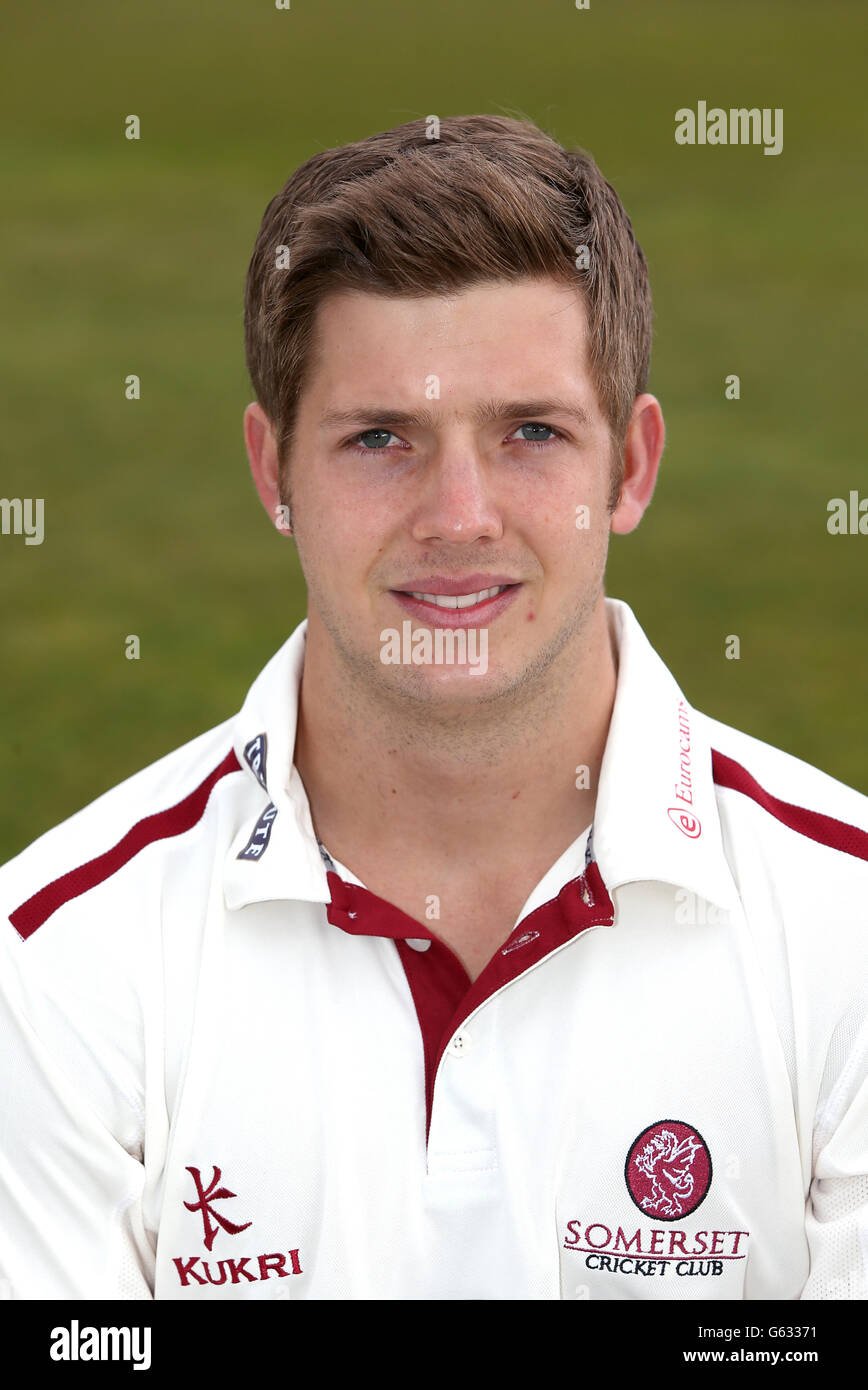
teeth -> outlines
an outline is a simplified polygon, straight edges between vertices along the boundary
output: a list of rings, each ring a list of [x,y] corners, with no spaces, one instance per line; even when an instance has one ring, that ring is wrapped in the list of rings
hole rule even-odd
[[[418,600],[426,601],[442,608],[453,609],[463,609],[495,596],[504,590],[508,586],[502,585],[471,594],[448,596],[412,592],[412,596]]]

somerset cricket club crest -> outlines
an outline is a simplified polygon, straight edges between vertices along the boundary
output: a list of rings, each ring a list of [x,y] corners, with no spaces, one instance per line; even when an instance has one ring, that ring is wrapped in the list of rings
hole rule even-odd
[[[738,1263],[747,1259],[750,1230],[737,1228],[736,1220],[723,1221],[722,1228],[691,1231],[686,1219],[702,1204],[712,1184],[712,1164],[708,1146],[696,1127],[683,1121],[664,1118],[645,1128],[630,1145],[623,1172],[630,1198],[645,1218],[637,1224],[587,1210],[566,1222],[562,1248],[581,1260],[585,1270],[633,1282],[678,1284],[682,1279],[714,1279],[738,1286]],[[682,1297],[673,1288],[662,1297]],[[626,1297],[643,1297],[642,1293],[625,1293]],[[678,1223],[667,1229],[662,1223]],[[725,1191],[718,1197],[725,1202]]]
[[[629,1151],[625,1166],[625,1180],[632,1200],[640,1210],[660,1221],[675,1221],[693,1212],[703,1201],[711,1185],[712,1173],[711,1157],[706,1143],[695,1128],[683,1122],[671,1120],[661,1120],[645,1129],[635,1140]]]

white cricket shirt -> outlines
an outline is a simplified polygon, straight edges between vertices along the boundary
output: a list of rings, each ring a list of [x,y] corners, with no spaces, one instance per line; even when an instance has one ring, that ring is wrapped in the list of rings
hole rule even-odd
[[[32,844],[0,872],[0,1292],[11,1298],[306,1299],[842,1299],[868,1296],[868,963],[866,799],[813,767],[692,710],[625,603],[606,601],[619,659],[617,694],[600,778],[589,860],[587,831],[551,868],[529,898],[513,931],[473,984],[421,905],[417,921],[367,891],[342,865],[330,870],[319,850],[303,786],[292,760],[306,624],[301,624],[256,679],[239,714],[132,777]]]

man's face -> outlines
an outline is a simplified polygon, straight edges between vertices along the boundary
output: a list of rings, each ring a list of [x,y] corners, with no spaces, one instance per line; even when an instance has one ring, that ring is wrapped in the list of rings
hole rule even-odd
[[[292,523],[309,596],[308,641],[381,696],[423,701],[443,713],[501,697],[529,694],[569,644],[581,641],[591,617],[599,615],[608,542],[612,443],[588,370],[586,312],[578,291],[548,279],[488,283],[447,297],[391,298],[343,291],[326,299],[318,311],[314,365],[299,405],[289,466]],[[466,664],[384,662],[387,632],[404,634],[407,621],[411,635],[440,628],[477,629],[477,666],[485,630],[485,672]],[[442,606],[459,595],[460,607]]]

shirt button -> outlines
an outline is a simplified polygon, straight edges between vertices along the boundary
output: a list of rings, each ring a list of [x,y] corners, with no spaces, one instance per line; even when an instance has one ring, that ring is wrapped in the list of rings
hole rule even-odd
[[[430,939],[406,939],[406,945],[418,952],[424,952],[428,950],[432,944]]]
[[[470,1035],[466,1032],[458,1032],[453,1038],[448,1046],[448,1051],[452,1056],[457,1057],[465,1056],[470,1049],[471,1045],[471,1040]]]

